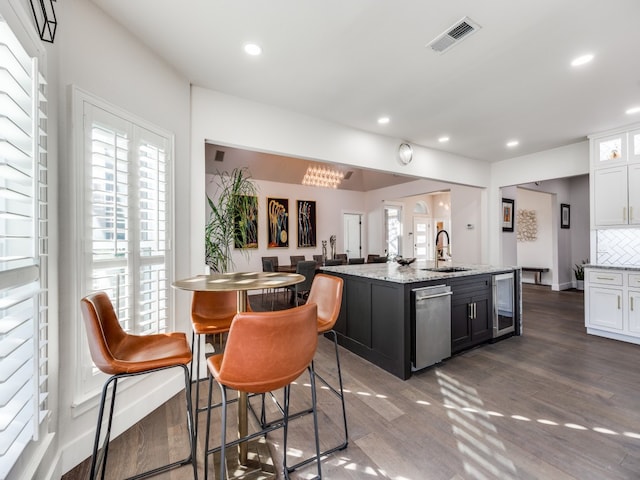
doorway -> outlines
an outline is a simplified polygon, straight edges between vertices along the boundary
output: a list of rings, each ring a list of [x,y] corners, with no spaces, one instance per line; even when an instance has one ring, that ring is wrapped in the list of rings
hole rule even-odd
[[[433,259],[432,236],[432,226],[430,217],[423,215],[414,215],[413,220],[413,226],[414,248],[413,256],[418,260],[429,260]]]
[[[345,253],[347,254],[347,258],[362,258],[362,214],[350,213],[343,213],[343,226]]]

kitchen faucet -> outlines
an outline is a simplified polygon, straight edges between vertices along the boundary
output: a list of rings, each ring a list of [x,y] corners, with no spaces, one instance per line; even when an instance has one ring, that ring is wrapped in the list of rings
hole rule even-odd
[[[447,231],[443,229],[443,230],[438,231],[435,238],[435,267],[437,270],[438,266],[438,259],[439,255],[438,248],[438,239],[440,235],[440,234],[444,233],[447,239],[447,251],[449,256],[451,256],[451,252],[450,239],[449,235]]]

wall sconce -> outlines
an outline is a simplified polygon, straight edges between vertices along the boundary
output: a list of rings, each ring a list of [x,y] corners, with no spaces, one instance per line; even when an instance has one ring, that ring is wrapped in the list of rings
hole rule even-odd
[[[57,26],[57,22],[53,5],[53,0],[30,0],[30,2],[36,25],[41,40],[51,43],[53,44]]]

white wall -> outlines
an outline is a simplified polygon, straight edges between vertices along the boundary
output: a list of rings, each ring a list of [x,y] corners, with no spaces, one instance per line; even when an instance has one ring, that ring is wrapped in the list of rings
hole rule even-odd
[[[306,116],[194,86],[192,92],[191,139],[192,143],[191,190],[192,206],[190,220],[191,242],[191,273],[203,273],[204,244],[201,240],[205,220],[204,186],[201,180],[205,175],[205,141],[217,144],[296,157],[390,171],[413,176],[484,187],[489,184],[489,169],[487,164],[443,152],[414,146],[414,159],[410,165],[402,166],[396,159],[397,147],[403,140],[360,131]],[[402,189],[399,194],[394,194],[394,198],[423,192]],[[378,252],[383,251],[379,245],[369,245],[369,251]]]
[[[538,225],[551,232],[552,240],[549,252],[541,248],[541,257],[535,264],[531,264],[532,257],[522,252],[522,243],[516,241],[516,232],[501,232],[503,258],[506,264],[525,266],[546,266],[552,270],[542,275],[542,284],[550,285],[553,290],[561,290],[575,287],[572,266],[589,257],[589,196],[588,175],[581,175],[576,177],[555,179],[523,184],[518,187],[506,187],[502,189],[502,197],[516,200],[515,209],[522,208],[522,202],[518,200],[523,194],[523,190],[549,194],[551,203],[547,221],[538,217]],[[560,228],[560,207],[562,203],[570,205],[570,229]],[[532,281],[533,273],[523,273],[524,281]],[[517,230],[517,215],[514,224]]]
[[[517,251],[518,265],[525,267],[540,267],[549,268],[552,273],[554,269],[553,254],[554,249],[552,229],[552,198],[551,194],[533,191],[523,188],[518,188],[514,206],[515,218],[519,218],[518,212],[524,210],[536,212],[537,230],[536,239],[531,241],[517,241]],[[533,273],[523,272],[523,282],[533,283]],[[550,284],[550,273],[542,274],[542,284]],[[518,229],[517,222],[515,226],[516,233]]]
[[[450,217],[450,229],[451,241],[454,249],[453,256],[453,261],[457,263],[470,263],[475,264],[484,263],[485,254],[484,229],[481,218],[484,205],[483,189],[423,179],[408,183],[367,192],[366,208],[368,221],[369,252],[384,252],[384,219],[383,210],[384,202],[392,200],[395,205],[399,202],[403,204],[403,224],[410,229],[412,212],[415,201],[411,200],[416,195],[438,191],[449,190],[451,204]],[[412,252],[411,244],[403,245],[403,251]],[[467,229],[468,224],[474,225],[474,229]],[[406,256],[411,256],[408,252]]]
[[[61,436],[63,472],[90,456],[97,412],[97,397],[74,407],[76,359],[76,344],[86,341],[77,327],[80,323],[79,296],[87,292],[76,292],[73,287],[79,242],[73,233],[76,199],[72,181],[72,165],[77,161],[71,148],[70,107],[69,85],[74,85],[175,134],[175,231],[184,233],[175,237],[174,250],[176,254],[175,277],[187,277],[190,254],[189,227],[190,196],[186,194],[190,189],[189,161],[190,155],[189,129],[190,89],[189,83],[130,34],[115,23],[91,2],[80,0],[67,0],[56,5],[59,24],[55,45],[59,52],[59,89],[57,93],[61,107],[58,118],[60,129],[60,199],[59,203],[61,240],[59,281],[60,285],[60,372],[60,417],[58,429]],[[141,418],[174,394],[180,386],[179,373],[143,379],[132,388],[119,390],[118,415],[115,428],[116,433]],[[188,331],[189,296],[183,294],[176,306],[178,329]]]
[[[594,264],[596,259],[589,259],[590,243],[589,229],[590,227],[589,178],[588,174],[570,179],[570,188],[569,203],[571,207],[570,227],[571,233],[571,258],[569,262],[569,268],[573,268],[575,264],[580,264],[587,260],[591,260]],[[572,282],[576,282],[572,274]]]
[[[336,234],[336,253],[344,252],[343,213],[365,213],[364,193],[337,189],[337,190],[315,187],[257,180],[253,180],[257,187],[258,203],[259,208],[258,219],[258,249],[248,249],[249,256],[243,255],[240,251],[235,249],[232,253],[236,271],[262,271],[261,256],[278,256],[280,265],[290,264],[290,255],[304,255],[307,260],[312,260],[312,255],[322,253],[322,240],[326,240],[328,253],[330,254],[329,237]],[[289,198],[289,248],[267,248],[267,233],[268,229],[266,197]],[[307,200],[316,201],[316,248],[297,248],[297,219],[296,200]],[[215,195],[216,185],[211,181],[214,175],[206,174],[206,192],[212,199]],[[366,225],[363,225],[363,239],[366,239]],[[366,258],[366,243],[363,243],[363,254]],[[202,233],[199,238],[204,242]]]
[[[517,157],[502,161],[491,163],[491,185],[488,191],[489,216],[487,222],[490,237],[489,248],[489,262],[495,264],[509,264],[502,259],[503,251],[509,253],[510,249],[502,249],[502,240],[500,215],[501,207],[501,188],[539,181],[571,177],[589,174],[589,145],[587,140],[582,142],[525,156]]]

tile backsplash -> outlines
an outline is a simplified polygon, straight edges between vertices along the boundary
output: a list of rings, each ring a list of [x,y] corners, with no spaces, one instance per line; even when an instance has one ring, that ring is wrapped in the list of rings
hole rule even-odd
[[[640,229],[603,229],[597,231],[596,242],[596,248],[597,258],[595,263],[599,265],[610,265],[623,266],[627,265],[640,266]]]

